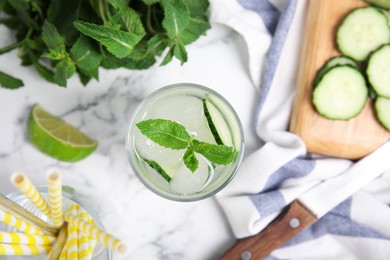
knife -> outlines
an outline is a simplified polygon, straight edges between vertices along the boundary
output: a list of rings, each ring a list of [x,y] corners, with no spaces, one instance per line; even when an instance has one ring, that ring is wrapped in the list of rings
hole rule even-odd
[[[264,229],[259,234],[239,240],[229,249],[225,253],[220,259],[223,260],[250,260],[256,260],[261,259],[269,255],[272,251],[285,243],[295,235],[307,227],[311,225],[354,193],[390,168],[390,161],[388,158],[390,154],[390,142],[387,142],[372,153],[359,161],[343,173],[335,177],[325,180],[312,188],[300,196],[291,203]],[[326,200],[322,199],[326,196]]]

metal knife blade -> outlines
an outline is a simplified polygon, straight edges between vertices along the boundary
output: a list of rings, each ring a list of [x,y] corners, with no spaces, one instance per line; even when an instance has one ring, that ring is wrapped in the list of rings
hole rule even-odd
[[[390,168],[390,159],[386,159],[390,156],[390,142],[387,142],[372,153],[359,161],[343,173],[335,177],[322,182],[303,194],[286,207],[279,216],[257,235],[239,240],[219,259],[226,260],[238,260],[261,259],[269,255],[273,250],[282,245],[302,230],[316,222],[320,218],[354,193]]]

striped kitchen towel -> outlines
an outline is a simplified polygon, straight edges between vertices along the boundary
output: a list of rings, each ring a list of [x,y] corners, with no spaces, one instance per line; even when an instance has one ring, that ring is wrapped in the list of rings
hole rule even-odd
[[[255,86],[259,88],[260,96],[254,126],[259,137],[264,143],[259,149],[246,157],[233,181],[216,197],[223,209],[236,237],[241,238],[257,234],[277,216],[282,209],[301,194],[324,180],[342,173],[352,165],[352,161],[308,154],[305,145],[299,137],[287,131],[295,89],[296,76],[304,27],[304,23],[307,4],[307,0],[210,0],[210,15],[212,22],[221,23],[231,27],[242,35],[247,45],[249,57],[249,73]],[[284,245],[271,253],[268,259],[390,259],[390,170],[376,179],[335,208],[313,225],[297,235]],[[390,158],[382,158],[388,161],[390,166]]]

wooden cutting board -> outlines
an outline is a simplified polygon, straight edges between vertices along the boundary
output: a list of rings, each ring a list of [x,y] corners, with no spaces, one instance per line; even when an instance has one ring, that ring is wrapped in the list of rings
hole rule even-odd
[[[312,94],[312,83],[316,74],[319,69],[329,58],[340,55],[335,42],[335,36],[337,28],[344,17],[353,9],[368,5],[362,0],[308,0],[308,8],[299,71],[297,77],[297,90],[291,117],[290,131],[300,136],[306,144],[308,152],[343,158],[356,159],[363,157],[371,152],[390,139],[390,133],[381,126],[376,119],[371,98],[367,103],[361,114],[356,118],[346,121],[339,121],[329,120],[319,115],[315,110],[311,102]]]

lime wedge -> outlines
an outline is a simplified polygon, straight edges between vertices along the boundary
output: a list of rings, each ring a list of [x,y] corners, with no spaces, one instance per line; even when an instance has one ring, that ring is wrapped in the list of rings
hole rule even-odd
[[[40,105],[36,104],[31,109],[28,120],[27,126],[28,128],[27,132],[32,144],[36,146],[42,152],[52,157],[62,161],[74,162],[83,159],[96,150],[98,143],[76,128],[63,120],[45,111]]]

